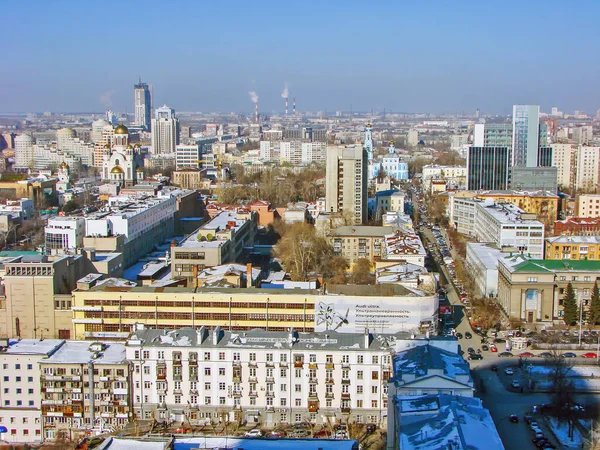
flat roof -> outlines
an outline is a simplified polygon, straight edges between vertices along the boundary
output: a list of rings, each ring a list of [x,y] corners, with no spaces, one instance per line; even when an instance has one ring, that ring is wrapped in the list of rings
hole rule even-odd
[[[41,363],[46,364],[86,364],[91,361],[95,364],[120,364],[126,362],[125,345],[117,343],[103,344],[103,349],[99,353],[97,359],[93,357],[95,353],[89,349],[95,343],[92,341],[66,341],[60,348],[47,359],[42,360]]]
[[[41,355],[50,355],[56,351],[59,347],[65,343],[65,340],[53,339],[22,339],[17,341],[13,340],[9,341],[9,346],[4,353],[18,355],[18,354]]]
[[[489,244],[477,243],[467,243],[467,248],[471,250],[482,263],[486,269],[491,270],[497,269],[498,262],[504,254],[497,248]]]
[[[343,226],[332,230],[331,235],[349,237],[347,236],[368,237],[380,237],[382,238],[390,234],[390,228],[381,226],[362,226],[358,225],[356,226]]]
[[[220,211],[214,218],[197,229],[181,242],[177,248],[192,248],[215,247],[219,247],[228,241],[219,240],[207,241],[198,241],[198,236],[201,231],[205,231],[214,230],[215,234],[220,231],[225,230],[229,222],[235,222],[235,226],[231,228],[235,230],[242,226],[247,220],[245,219],[237,219],[237,211]]]

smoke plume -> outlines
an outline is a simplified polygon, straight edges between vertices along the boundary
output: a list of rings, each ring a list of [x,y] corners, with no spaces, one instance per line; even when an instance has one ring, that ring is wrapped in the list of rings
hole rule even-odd
[[[284,87],[283,91],[281,95],[282,98],[287,99],[289,95],[289,87],[287,81],[284,85]]]
[[[259,98],[256,92],[257,91],[251,90],[253,91],[249,91],[249,94],[252,102],[254,103],[258,103]]]

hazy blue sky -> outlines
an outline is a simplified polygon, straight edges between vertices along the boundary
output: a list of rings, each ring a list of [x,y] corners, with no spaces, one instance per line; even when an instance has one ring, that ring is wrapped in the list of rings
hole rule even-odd
[[[568,112],[578,108],[591,113],[600,107],[598,84],[600,77],[600,1],[432,1],[267,1],[152,1],[78,1],[2,1],[2,33],[0,77],[0,111],[101,111],[109,107],[116,111],[132,110],[132,86],[139,76],[154,87],[155,106],[165,103],[181,111],[251,111],[248,90],[257,89],[261,111],[283,110],[281,92],[287,80],[291,98],[296,96],[299,110],[363,110],[378,109],[431,112],[472,111],[509,112],[513,103],[541,104],[544,111],[555,105]]]

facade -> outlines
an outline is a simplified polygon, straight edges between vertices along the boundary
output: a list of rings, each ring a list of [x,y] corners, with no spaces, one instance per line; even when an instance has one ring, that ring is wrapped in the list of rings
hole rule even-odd
[[[512,158],[511,166],[519,166],[534,167],[538,166],[539,130],[539,105],[513,105]]]
[[[45,439],[51,440],[64,437],[77,441],[91,430],[101,433],[122,428],[133,419],[130,381],[132,376],[129,363],[126,358],[125,345],[116,343],[106,344],[97,342],[67,341],[50,356],[40,360],[42,399],[42,423]]]
[[[106,145],[103,157],[102,170],[102,182],[116,184],[122,187],[132,186],[143,180],[144,176],[143,171],[143,163],[140,146],[136,143],[135,147],[129,144],[129,130],[123,125],[119,125],[114,131],[113,146]]]
[[[585,321],[592,291],[600,270],[600,261],[584,261],[528,260],[519,255],[509,259],[505,258],[499,262],[498,289],[498,302],[507,316],[530,323],[559,321],[563,316],[563,299],[566,286],[571,282],[579,302],[584,307],[583,316]]]
[[[373,165],[373,173],[368,176],[372,178],[378,177],[380,172],[385,172],[386,175],[397,181],[404,181],[408,179],[408,164],[396,152],[394,141],[390,141],[387,155],[386,153],[379,161],[375,161]]]
[[[49,219],[44,230],[45,234],[46,254],[69,253],[75,254],[76,249],[83,247],[83,239],[85,235],[85,219],[74,217],[54,217]]]
[[[388,190],[376,192],[376,212],[378,216],[382,216],[389,212],[396,212],[404,215],[404,202],[405,198],[404,193],[396,190]]]
[[[134,115],[135,125],[142,128],[146,131],[150,131],[152,102],[150,88],[147,83],[142,83],[140,79],[140,82],[134,85]]]
[[[175,118],[175,111],[165,105],[155,110],[155,118],[152,119],[152,155],[170,155],[176,153],[176,147],[179,142],[179,120]]]
[[[362,146],[354,146],[328,148],[326,176],[326,211],[335,213],[340,212],[351,214],[356,225],[366,223],[368,214],[367,203],[367,195],[368,181],[367,177],[368,167],[367,153]]]
[[[600,147],[566,143],[552,144],[552,165],[557,167],[557,178],[558,184],[564,189],[569,189],[574,192],[580,189],[590,191],[595,189],[599,183],[600,157]]]
[[[600,218],[600,194],[578,194],[576,201],[576,216],[582,218]]]
[[[173,184],[179,186],[183,189],[187,189],[196,190],[201,188],[202,184],[203,177],[203,173],[199,170],[188,169],[186,170],[177,170],[172,173],[172,180]]]
[[[243,333],[224,331],[218,327],[211,330],[201,327],[196,329],[162,330],[138,329],[127,342],[127,355],[134,365],[134,400],[136,416],[161,422],[188,420],[193,426],[220,420],[224,422],[243,420],[249,423],[260,422],[268,426],[306,422],[322,424],[342,420],[349,422],[385,424],[384,418],[387,412],[387,381],[392,375],[390,348],[396,341],[395,335],[375,336],[368,331],[364,334],[320,333],[303,333],[292,329],[282,332],[254,330]]]
[[[497,146],[473,146],[469,148],[467,159],[467,189],[472,190],[501,189],[508,189],[509,179],[510,148]]]
[[[10,341],[6,347],[0,354],[0,365],[3,371],[3,375],[0,379],[0,422],[9,430],[3,434],[3,440],[11,444],[22,444],[41,443],[44,439],[42,431],[42,393],[40,385],[41,372],[39,363],[43,359],[50,357],[64,344],[64,340],[44,339],[21,339],[17,341]]]
[[[257,214],[249,211],[223,211],[188,236],[177,246],[171,247],[171,261],[172,273],[174,277],[187,279],[188,286],[193,287],[197,281],[198,272],[207,267],[216,266],[230,262],[237,262],[244,263],[244,247],[253,245],[257,229]]]
[[[418,145],[419,139],[419,134],[417,130],[412,129],[408,131],[407,136],[407,146],[412,147],[414,147]]]
[[[176,146],[176,170],[187,169],[196,169],[200,168],[200,162],[202,158],[200,147],[200,145],[196,144],[180,144]]]
[[[430,191],[432,181],[444,181],[450,185],[460,187],[465,186],[467,178],[467,167],[457,166],[443,166],[434,164],[430,164],[422,167],[422,182],[424,190]]]
[[[545,259],[554,260],[593,260],[600,261],[600,236],[582,236],[571,235],[567,236],[559,236],[546,239],[546,248]]]
[[[557,168],[545,166],[533,167],[516,166],[511,169],[511,180],[510,184],[511,188],[521,190],[542,190],[556,192],[558,188],[557,177]]]
[[[0,203],[0,213],[7,213],[14,217],[17,217],[21,220],[28,220],[33,218],[35,214],[34,205],[33,201],[28,198],[22,198],[17,200],[6,200],[5,203]]]
[[[550,224],[554,222],[558,216],[559,198],[554,192],[546,190],[534,190],[530,191],[516,190],[505,190],[503,191],[494,191],[480,192],[476,194],[476,198],[484,200],[491,199],[495,202],[501,204],[510,203],[520,208],[527,213],[531,214],[535,214],[538,220],[546,224]]]

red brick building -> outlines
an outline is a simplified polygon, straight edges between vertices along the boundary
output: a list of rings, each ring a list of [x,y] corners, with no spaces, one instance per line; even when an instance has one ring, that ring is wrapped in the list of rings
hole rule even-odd
[[[600,236],[600,218],[589,218],[571,217],[564,220],[555,221],[552,236],[568,235],[589,236]]]

